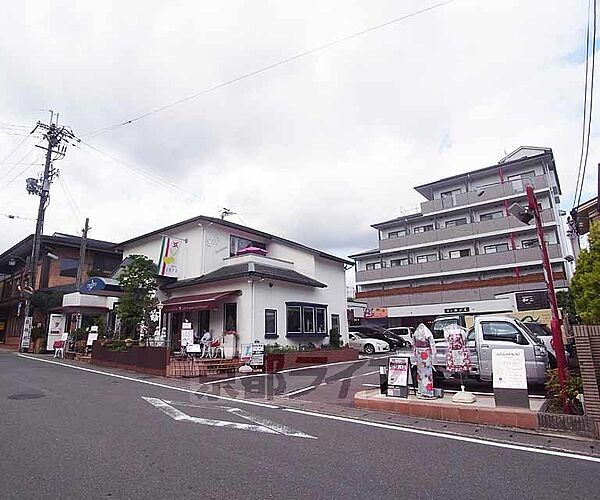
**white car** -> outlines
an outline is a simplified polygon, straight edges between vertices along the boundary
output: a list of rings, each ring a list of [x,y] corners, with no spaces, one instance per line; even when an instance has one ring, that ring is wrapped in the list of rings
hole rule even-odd
[[[356,349],[367,354],[381,353],[390,351],[390,347],[388,343],[377,339],[371,338],[367,334],[363,334],[356,332],[349,332],[348,336],[349,340],[348,344],[352,348]]]
[[[408,345],[412,347],[412,336],[414,332],[414,328],[410,327],[391,327],[386,330],[402,338]]]

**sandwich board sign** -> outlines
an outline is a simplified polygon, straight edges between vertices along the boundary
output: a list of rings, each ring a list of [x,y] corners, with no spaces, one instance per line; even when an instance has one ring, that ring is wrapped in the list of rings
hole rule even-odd
[[[392,357],[388,358],[387,391],[387,395],[390,396],[408,398],[408,388],[410,368],[410,357],[404,357]]]
[[[492,349],[492,360],[493,382],[494,393],[496,406],[505,406],[529,408],[529,400],[528,396],[526,366],[524,349]]]

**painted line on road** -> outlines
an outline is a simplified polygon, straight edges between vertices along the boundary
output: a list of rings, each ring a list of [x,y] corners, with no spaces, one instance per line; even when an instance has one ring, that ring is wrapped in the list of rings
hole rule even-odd
[[[278,406],[253,401],[206,393],[192,390],[146,380],[137,379],[133,377],[125,376],[88,368],[76,366],[64,363],[29,356],[18,353],[18,356],[27,359],[35,361],[48,363],[79,370],[111,377],[140,383],[173,390],[201,396],[239,403],[273,409],[278,409]]]
[[[514,450],[540,454],[593,462],[600,463],[600,457],[595,457],[571,453],[512,444],[457,435],[426,430],[361,420],[338,416],[290,408],[280,408],[284,411],[300,414],[308,416],[340,421],[371,427],[429,436],[456,441],[460,441],[487,446]]]
[[[232,408],[227,411],[254,423],[272,430],[277,433],[289,436],[313,439],[317,439],[317,437],[296,430],[282,424],[279,424],[263,417],[251,414],[242,409]]]
[[[367,359],[357,359],[359,360],[338,362],[326,364],[313,365],[302,367],[288,369],[284,370],[274,373],[267,373],[253,374],[244,376],[240,376],[232,377],[220,380],[216,380],[204,383],[206,385],[210,385],[223,383],[227,382],[240,380],[249,378],[260,377],[264,377],[270,375],[274,376],[275,375],[311,369],[334,366],[338,365],[358,363],[359,362],[363,362]],[[379,359],[377,358],[370,358],[373,359]]]
[[[330,382],[340,382],[356,378],[365,376],[372,375],[380,372],[377,370],[375,371],[366,373],[338,379]]]
[[[376,371],[366,373],[338,379],[332,380],[315,385],[308,386],[301,389],[296,390],[283,394],[284,397],[292,396],[306,392],[312,389],[316,389],[318,387],[348,380],[360,377],[371,375],[379,372],[378,370]]]

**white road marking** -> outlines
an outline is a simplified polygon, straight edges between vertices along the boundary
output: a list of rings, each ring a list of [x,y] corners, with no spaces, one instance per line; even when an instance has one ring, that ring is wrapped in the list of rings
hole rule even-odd
[[[242,409],[232,408],[227,411],[233,413],[245,419],[260,425],[271,429],[277,433],[292,436],[313,439],[317,439],[316,437],[296,430],[281,424],[279,424],[265,418],[251,414]]]
[[[456,441],[466,442],[486,446],[508,449],[540,454],[600,463],[600,457],[596,457],[545,449],[513,444],[491,441],[452,434],[441,433],[427,430],[405,427],[400,426],[354,419],[350,418],[301,410],[290,408],[281,408],[281,410],[308,416],[340,421],[366,426],[429,436]]]
[[[356,378],[370,375],[374,374],[379,373],[379,369],[375,371],[356,375],[339,379],[331,382],[339,382]]]
[[[135,378],[92,369],[44,359],[42,359],[25,355],[19,353],[18,356],[30,360],[58,365],[64,367],[88,372],[140,383],[187,393],[199,396],[204,396],[208,398],[212,398],[255,406],[273,409],[277,409],[279,407],[274,405],[247,400],[201,392],[189,389],[182,388],[175,386]]]
[[[173,404],[181,404],[187,406],[193,406],[183,402],[166,401],[158,398],[146,397],[141,398],[176,421],[181,421],[190,422],[202,425],[240,430],[282,435],[313,439],[317,438],[259,416],[253,415],[239,408],[227,408],[226,411],[254,423],[250,424],[191,416],[174,407]],[[227,407],[216,407],[224,410]]]
[[[378,384],[363,383],[362,385],[366,387],[380,387],[380,385]]]
[[[371,375],[380,372],[378,371],[374,371],[366,373],[338,379],[332,380],[315,385],[308,386],[301,389],[296,390],[283,394],[284,397],[292,396],[306,392],[312,389],[316,389],[318,387],[348,380],[360,377]]]

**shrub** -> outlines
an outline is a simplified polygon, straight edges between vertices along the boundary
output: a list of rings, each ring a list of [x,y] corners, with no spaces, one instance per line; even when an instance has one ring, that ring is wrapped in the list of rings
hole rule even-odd
[[[555,412],[563,412],[562,403],[563,396],[574,414],[583,415],[583,408],[580,402],[577,398],[578,395],[583,393],[583,388],[581,376],[568,373],[566,386],[564,392],[561,392],[559,378],[557,369],[552,369],[547,371],[548,378],[545,385],[547,396],[550,402],[549,409]]]

